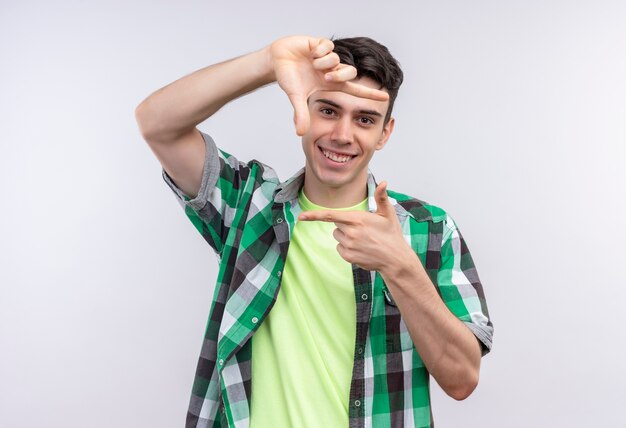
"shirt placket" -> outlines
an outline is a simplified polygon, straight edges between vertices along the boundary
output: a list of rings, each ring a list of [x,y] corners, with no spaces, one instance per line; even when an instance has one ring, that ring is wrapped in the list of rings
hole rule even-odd
[[[365,381],[366,347],[372,311],[372,303],[374,282],[372,278],[373,272],[365,270],[353,264],[352,267],[355,291],[356,307],[356,330],[354,359],[348,407],[349,413],[349,425],[351,428],[364,427],[368,409],[366,409],[366,388]]]

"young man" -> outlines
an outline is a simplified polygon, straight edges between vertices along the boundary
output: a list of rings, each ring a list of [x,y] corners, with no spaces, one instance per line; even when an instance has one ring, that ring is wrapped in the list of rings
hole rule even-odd
[[[153,93],[135,111],[143,136],[163,166],[163,178],[176,195],[190,220],[219,256],[220,266],[212,307],[194,383],[187,421],[187,427],[432,427],[428,381],[431,374],[446,393],[459,400],[468,396],[478,383],[480,358],[490,350],[493,330],[482,289],[468,249],[453,220],[442,209],[386,189],[386,182],[376,183],[367,166],[373,154],[385,146],[393,130],[392,106],[403,77],[399,66],[385,47],[368,38],[331,40],[297,36],[283,38],[258,51],[195,72]],[[286,182],[280,182],[271,168],[257,161],[245,163],[218,149],[211,138],[195,127],[230,101],[271,82],[277,82],[292,102],[297,133],[301,138],[306,160],[304,168]]]

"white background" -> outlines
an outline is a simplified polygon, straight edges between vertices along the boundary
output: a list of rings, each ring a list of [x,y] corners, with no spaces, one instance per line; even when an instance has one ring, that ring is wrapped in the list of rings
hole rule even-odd
[[[375,156],[371,168],[378,180],[387,179],[391,188],[443,207],[455,218],[468,243],[484,286],[495,328],[494,351],[483,359],[480,385],[469,399],[457,403],[433,386],[433,409],[438,427],[626,427],[623,407],[626,390],[624,315],[626,275],[623,268],[626,161],[626,4],[621,1],[377,1],[309,2],[113,1],[1,2],[0,11],[0,427],[170,427],[183,425],[218,266],[212,251],[186,217],[162,178],[160,165],[139,134],[134,117],[135,106],[151,92],[197,69],[259,48],[280,36],[299,33],[323,36],[369,35],[387,45],[403,66],[405,81],[395,107],[396,129],[387,147]],[[292,109],[275,84],[229,105],[201,126],[223,147],[244,160],[256,158],[273,166],[286,179],[304,163],[291,120]]]

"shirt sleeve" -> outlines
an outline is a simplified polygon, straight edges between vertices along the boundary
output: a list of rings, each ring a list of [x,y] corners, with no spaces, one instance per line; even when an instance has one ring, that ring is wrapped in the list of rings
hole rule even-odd
[[[483,357],[492,349],[493,326],[489,315],[483,288],[469,250],[464,239],[452,218],[447,216],[443,232],[441,252],[441,265],[437,277],[439,290],[442,298],[447,306],[474,334],[481,344]]]
[[[219,149],[211,137],[205,133],[201,133],[206,146],[206,150],[201,185],[197,196],[192,199],[182,191],[163,168],[161,176],[174,193],[179,203],[194,226],[215,251],[219,255],[221,255],[225,241],[234,218],[236,210],[242,197],[242,192],[250,174],[250,169],[248,165],[240,161],[233,156]]]

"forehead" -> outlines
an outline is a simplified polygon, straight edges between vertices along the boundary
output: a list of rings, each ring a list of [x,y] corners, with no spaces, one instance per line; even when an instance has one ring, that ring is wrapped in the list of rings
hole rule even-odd
[[[309,99],[309,105],[310,105],[321,99],[332,101],[337,104],[343,109],[352,111],[367,110],[375,110],[379,112],[383,115],[386,113],[389,101],[378,101],[367,98],[358,97],[341,91],[327,91],[321,90],[313,93]],[[363,77],[358,79],[354,79],[352,82],[376,89],[381,89],[380,84],[372,79],[367,77]]]

